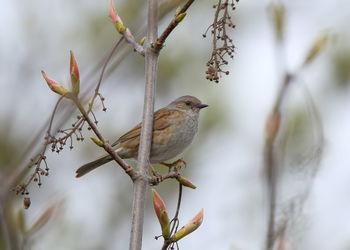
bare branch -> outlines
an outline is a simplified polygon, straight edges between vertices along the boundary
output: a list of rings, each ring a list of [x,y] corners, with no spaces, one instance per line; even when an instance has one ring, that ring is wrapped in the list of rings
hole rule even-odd
[[[106,141],[102,136],[95,124],[90,118],[85,110],[82,106],[80,102],[76,97],[72,99],[76,105],[86,121],[94,132],[98,138],[98,139],[102,141],[103,145],[103,147],[106,151],[106,152],[110,154],[113,159],[119,164],[130,177],[133,181],[137,180],[139,178],[139,174],[122,159]]]
[[[148,183],[153,186],[157,185],[163,181],[167,179],[175,179],[179,177],[180,175],[177,170],[176,171],[172,171],[160,176],[160,178],[156,176],[148,177]]]
[[[144,215],[145,197],[148,183],[147,174],[152,137],[153,117],[154,107],[155,91],[157,78],[158,62],[158,53],[150,45],[155,42],[157,38],[157,24],[158,0],[148,0],[147,37],[148,39],[146,53],[145,78],[146,78],[145,89],[144,106],[138,157],[138,170],[140,173],[141,178],[138,178],[134,183],[132,219],[131,234],[129,245],[129,250],[140,250],[142,245],[142,238]]]
[[[143,47],[140,43],[136,42],[135,38],[134,37],[129,29],[130,28],[126,28],[126,30],[123,34],[124,37],[126,41],[132,45],[134,49],[134,51],[138,52],[140,55],[145,56],[145,52]]]
[[[92,110],[93,105],[96,98],[98,96],[100,97],[102,102],[103,102],[103,100],[99,92],[99,91],[106,68],[112,57],[115,52],[123,40],[123,36],[122,38],[120,38],[111,51],[108,55],[106,59],[104,64],[103,64],[102,68],[94,93],[94,95],[91,100],[89,104],[89,108],[88,113]]]
[[[164,45],[164,43],[167,38],[170,34],[175,28],[182,19],[180,20],[177,18],[182,16],[181,15],[185,14],[187,10],[192,4],[195,1],[193,0],[188,0],[182,8],[177,12],[175,16],[159,37],[154,44],[154,46],[155,50],[160,51]]]

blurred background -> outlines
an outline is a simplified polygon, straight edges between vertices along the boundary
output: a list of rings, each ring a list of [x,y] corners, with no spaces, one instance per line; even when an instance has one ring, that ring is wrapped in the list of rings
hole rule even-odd
[[[265,239],[267,205],[263,179],[264,127],[282,81],[284,67],[292,73],[298,70],[316,37],[325,31],[332,33],[332,39],[311,64],[299,71],[285,101],[281,136],[278,140],[283,173],[278,184],[278,224],[288,223],[285,244],[293,249],[350,250],[349,196],[350,162],[349,152],[350,146],[350,80],[350,3],[346,0],[279,1],[285,5],[284,46],[276,46],[274,26],[271,17],[271,1],[239,1],[232,20],[237,26],[230,35],[236,47],[235,59],[227,66],[230,74],[222,78],[218,84],[205,80],[205,66],[211,52],[211,38],[203,39],[202,35],[212,22],[215,1],[195,1],[184,20],[170,36],[160,56],[156,103],[156,108],[162,107],[181,95],[194,95],[210,106],[201,113],[200,130],[193,144],[184,154],[187,165],[182,174],[197,185],[197,190],[185,189],[180,214],[180,225],[192,218],[201,208],[205,209],[204,222],[198,230],[179,242],[180,249],[232,249],[261,250]],[[22,197],[10,191],[17,183],[9,181],[25,170],[32,156],[43,145],[45,125],[59,96],[49,90],[40,73],[41,69],[54,79],[67,85],[69,81],[69,49],[74,51],[82,77],[81,88],[91,94],[101,69],[95,67],[104,59],[119,37],[108,18],[108,1],[33,0],[29,1],[3,0],[0,4],[0,87],[0,148],[0,186],[1,222],[0,249],[10,249],[9,238],[13,249],[62,249],[127,249],[128,245],[132,196],[132,184],[120,168],[110,164],[80,179],[76,179],[74,172],[78,167],[104,153],[87,139],[82,142],[74,141],[74,149],[70,151],[68,147],[58,154],[46,152],[51,175],[42,179],[43,185],[39,188],[34,182],[29,188],[32,205],[28,210],[23,210]],[[101,90],[107,109],[106,114],[98,104],[95,111],[100,131],[112,142],[126,130],[141,120],[144,88],[144,67],[142,58],[125,45],[111,63],[111,72],[106,75]],[[140,37],[145,26],[145,1],[116,0],[115,5],[124,23]],[[148,192],[143,249],[160,249],[162,242],[153,238],[161,232],[152,208],[150,192]],[[174,180],[168,180],[155,188],[164,199],[171,214],[175,212],[178,186]],[[62,112],[56,118],[54,124],[64,123],[63,128],[68,128],[75,121],[76,111],[67,120]],[[173,14],[173,10],[161,17],[159,32],[167,25]],[[162,11],[178,5],[181,1],[169,1]],[[36,224],[29,238],[22,232]],[[71,105],[67,101],[61,108],[69,111]],[[86,130],[83,135],[87,138],[93,134]],[[285,61],[281,61],[280,51],[284,53]]]

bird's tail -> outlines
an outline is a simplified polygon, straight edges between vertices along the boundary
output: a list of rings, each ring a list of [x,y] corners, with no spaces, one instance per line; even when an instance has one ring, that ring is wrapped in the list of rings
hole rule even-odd
[[[98,158],[98,159],[91,162],[85,164],[76,170],[76,177],[78,178],[101,166],[111,161],[112,159],[113,158],[109,155],[108,155]]]

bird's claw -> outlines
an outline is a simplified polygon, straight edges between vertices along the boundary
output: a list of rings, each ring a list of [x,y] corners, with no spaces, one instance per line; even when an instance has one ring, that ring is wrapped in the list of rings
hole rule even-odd
[[[159,164],[161,164],[168,167],[169,168],[169,172],[172,171],[172,170],[178,172],[176,171],[182,170],[180,169],[184,166],[185,168],[187,164],[186,163],[182,158],[179,159],[171,163],[162,162]]]
[[[151,163],[149,163],[149,168],[153,176],[156,180],[157,183],[159,183],[163,181],[163,177],[160,173],[156,171],[154,167],[153,167]]]

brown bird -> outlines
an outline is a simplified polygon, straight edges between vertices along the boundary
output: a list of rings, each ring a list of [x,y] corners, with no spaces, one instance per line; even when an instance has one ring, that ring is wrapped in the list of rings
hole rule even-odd
[[[192,96],[183,96],[178,98],[167,106],[154,112],[154,119],[152,143],[151,147],[150,158],[150,163],[160,163],[175,157],[184,151],[191,143],[198,129],[199,111],[209,105],[202,104],[200,100]],[[115,142],[111,146],[115,148],[115,152],[123,159],[128,159],[132,158],[137,159],[141,128],[141,122],[138,125],[123,135]],[[104,164],[112,161],[112,157],[109,155],[105,155],[80,167],[76,172],[76,177],[80,177]]]

